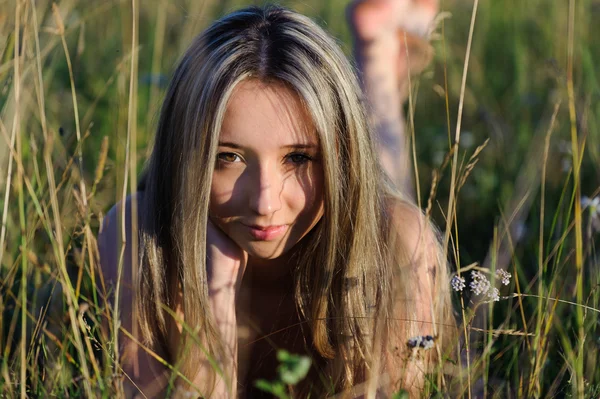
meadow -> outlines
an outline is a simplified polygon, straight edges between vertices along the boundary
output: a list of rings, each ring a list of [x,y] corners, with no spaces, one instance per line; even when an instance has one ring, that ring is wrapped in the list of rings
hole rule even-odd
[[[453,292],[459,330],[461,361],[452,365],[455,384],[452,394],[433,377],[428,396],[495,397],[559,397],[600,398],[600,233],[600,35],[600,0],[442,0],[440,20],[432,41],[435,59],[412,84],[412,136],[418,168],[419,200],[441,230],[455,284],[464,277],[464,289]],[[0,0],[0,397],[118,397],[123,377],[113,339],[115,325],[104,329],[100,320],[111,316],[97,284],[98,255],[96,237],[105,212],[134,189],[150,148],[160,103],[173,68],[192,38],[214,19],[238,7],[259,2],[223,0],[115,0],[93,1]],[[337,38],[350,58],[351,42],[345,15],[346,0],[291,0],[278,2],[314,18]],[[477,293],[478,271],[493,280],[483,294],[498,289],[496,299]],[[507,286],[493,279],[498,268],[512,274]]]

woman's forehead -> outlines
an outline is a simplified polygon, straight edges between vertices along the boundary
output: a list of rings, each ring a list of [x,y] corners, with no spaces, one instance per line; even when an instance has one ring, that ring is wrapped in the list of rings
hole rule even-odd
[[[236,86],[228,102],[220,135],[220,141],[227,141],[232,140],[241,141],[264,140],[275,141],[283,146],[301,143],[306,144],[313,144],[318,143],[318,136],[312,118],[296,92],[280,82],[271,82],[267,83],[254,79],[249,79],[241,82]]]

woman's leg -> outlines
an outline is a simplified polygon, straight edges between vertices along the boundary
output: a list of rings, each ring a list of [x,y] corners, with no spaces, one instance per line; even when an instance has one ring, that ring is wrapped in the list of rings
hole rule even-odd
[[[414,192],[413,174],[405,128],[403,105],[408,95],[408,76],[419,72],[431,61],[432,51],[427,41],[434,18],[438,11],[438,0],[354,0],[349,7],[349,20],[354,38],[354,52],[369,106],[370,120],[378,136],[380,159],[385,170],[400,189],[407,194],[412,196]]]

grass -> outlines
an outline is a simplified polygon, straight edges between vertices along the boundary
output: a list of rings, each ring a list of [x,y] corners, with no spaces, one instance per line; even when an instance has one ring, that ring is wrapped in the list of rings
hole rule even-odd
[[[469,281],[471,271],[506,269],[513,275],[509,286],[500,286],[500,302],[489,301],[467,289],[454,295],[464,350],[454,375],[463,397],[597,397],[600,393],[600,267],[596,246],[600,238],[600,207],[584,206],[600,194],[600,88],[596,66],[600,61],[600,26],[594,23],[600,15],[599,0],[552,2],[546,0],[475,2],[444,0],[441,5],[452,16],[441,21],[435,41],[436,59],[413,86],[418,88],[411,98],[415,139],[414,144],[423,204],[446,233],[445,241],[454,272]],[[0,307],[0,395],[10,397],[123,395],[116,338],[119,327],[97,283],[98,252],[95,237],[104,213],[136,186],[136,176],[146,158],[166,80],[178,58],[193,36],[217,16],[248,2],[234,1],[156,1],[151,5],[133,0],[100,2],[7,0],[0,11]],[[349,33],[344,18],[345,1],[284,1],[282,3],[316,18],[338,37],[345,52],[350,53]],[[432,390],[448,391],[432,383]]]

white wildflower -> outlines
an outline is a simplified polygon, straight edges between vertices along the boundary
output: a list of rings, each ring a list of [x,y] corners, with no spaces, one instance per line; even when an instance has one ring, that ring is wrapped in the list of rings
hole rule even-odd
[[[434,344],[434,340],[432,336],[426,336],[421,345],[425,351],[426,350],[433,348]]]
[[[498,301],[500,300],[499,291],[497,288],[491,288],[488,292],[487,294],[488,298],[492,301]]]
[[[583,209],[589,208],[590,213],[597,213],[600,209],[600,196],[596,196],[595,198],[591,199],[587,196],[583,196],[581,199],[581,205]]]
[[[581,205],[583,209],[589,211],[589,220],[591,224],[593,231],[600,232],[600,196],[596,196],[595,198],[591,199],[584,196],[581,200]]]
[[[509,285],[510,283],[511,274],[502,269],[498,269],[496,272],[496,277],[500,279],[501,279],[501,283],[504,285]]]
[[[411,338],[407,341],[407,345],[411,348],[419,347],[422,342],[423,337],[421,336],[417,336],[412,338]]]
[[[458,292],[462,292],[465,287],[465,279],[462,277],[456,275],[452,277],[451,284],[453,290]]]
[[[425,335],[427,336],[417,336],[409,339],[407,342],[408,347],[413,348],[422,348],[426,350],[433,348],[435,339],[434,337],[430,335]]]
[[[487,294],[489,290],[491,285],[489,281],[486,276],[482,273],[478,271],[472,271],[471,276],[472,280],[470,284],[470,287],[474,294],[477,295]]]

